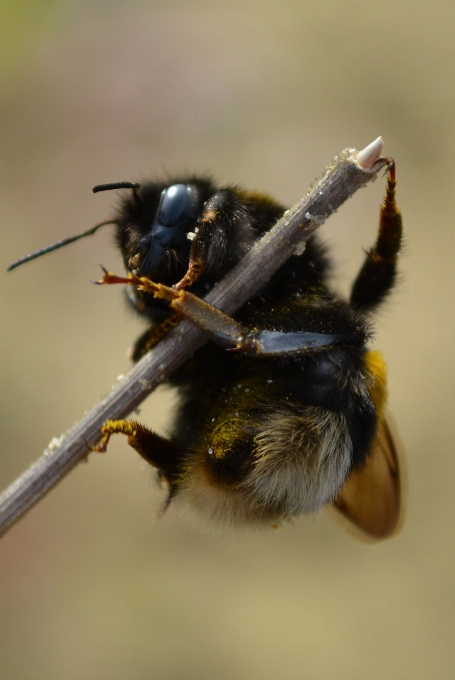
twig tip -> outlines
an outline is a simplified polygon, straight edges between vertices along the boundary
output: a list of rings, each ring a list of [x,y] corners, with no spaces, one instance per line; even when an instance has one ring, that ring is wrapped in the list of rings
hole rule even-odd
[[[367,169],[369,168],[380,158],[384,144],[384,139],[380,136],[379,137],[363,149],[357,153],[356,158],[357,162],[362,168]]]

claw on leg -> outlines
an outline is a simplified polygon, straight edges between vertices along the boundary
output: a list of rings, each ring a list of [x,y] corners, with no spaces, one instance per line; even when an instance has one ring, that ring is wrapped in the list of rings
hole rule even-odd
[[[103,278],[92,282],[98,285],[113,284],[119,284],[132,285],[145,292],[153,294],[157,298],[170,300],[171,301],[181,296],[181,292],[162,284],[153,282],[148,277],[139,277],[132,273],[128,273],[128,277],[119,277],[107,271],[101,264],[100,266],[104,273]]]
[[[115,421],[111,420],[107,420],[104,424],[101,430],[103,436],[98,445],[94,447],[93,451],[102,453],[106,452],[109,440],[112,434],[122,433],[128,436],[128,443],[135,448],[133,443],[137,435],[137,427],[142,427],[133,421],[119,420]]]

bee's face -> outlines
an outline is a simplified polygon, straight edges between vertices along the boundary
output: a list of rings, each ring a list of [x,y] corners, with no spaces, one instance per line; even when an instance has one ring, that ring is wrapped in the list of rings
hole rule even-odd
[[[128,258],[127,263],[128,269],[137,275],[152,278],[163,259],[170,251],[174,252],[178,260],[188,259],[189,248],[188,241],[188,235],[197,223],[198,214],[200,210],[200,193],[194,185],[178,183],[167,187],[162,190],[156,210],[153,216],[145,214],[138,224],[144,228],[145,233],[140,239],[137,245],[137,252]],[[137,195],[140,202],[140,194]]]
[[[128,271],[139,276],[144,276],[170,284],[176,283],[186,270],[189,260],[192,239],[198,228],[204,203],[210,193],[206,182],[183,181],[167,184],[145,183],[131,195],[124,196],[115,220],[117,224],[117,241],[123,254],[125,266]]]

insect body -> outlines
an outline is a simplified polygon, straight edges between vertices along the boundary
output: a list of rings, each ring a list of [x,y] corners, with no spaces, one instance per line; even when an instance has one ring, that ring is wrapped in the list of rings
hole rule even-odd
[[[106,273],[102,283],[125,283],[129,303],[149,324],[135,344],[131,355],[136,362],[185,316],[204,329],[213,340],[197,351],[169,380],[181,392],[171,437],[166,439],[134,421],[106,421],[98,450],[104,450],[112,433],[127,434],[130,445],[155,468],[168,489],[168,501],[189,504],[201,517],[225,523],[274,523],[332,505],[367,535],[380,539],[393,533],[400,515],[400,487],[398,453],[384,411],[387,390],[386,367],[380,354],[367,347],[372,335],[371,315],[393,288],[402,230],[401,216],[395,202],[395,168],[391,163],[376,243],[367,255],[347,301],[335,296],[327,282],[330,267],[326,251],[315,236],[308,240],[303,254],[290,257],[261,292],[230,318],[200,299],[233,267],[260,236],[284,213],[284,207],[265,195],[230,187],[218,188],[208,178],[185,177],[161,183],[103,185],[94,189],[129,188],[112,220],[129,278],[120,278]]]
[[[201,348],[170,380],[180,391],[180,401],[170,440],[162,437],[133,421],[107,421],[99,449],[104,450],[112,432],[126,433],[129,443],[154,467],[169,489],[168,501],[188,503],[203,517],[226,523],[272,523],[317,510],[332,503],[367,534],[380,538],[393,532],[399,516],[399,487],[396,449],[383,413],[386,397],[386,370],[381,354],[366,347],[373,331],[369,317],[393,287],[401,238],[401,216],[395,204],[395,167],[390,168],[386,198],[381,209],[378,237],[353,285],[349,302],[334,296],[327,284],[329,260],[317,238],[310,238],[302,255],[289,258],[259,295],[243,306],[233,320],[199,299],[236,264],[253,242],[281,216],[285,208],[266,196],[229,187],[218,189],[205,179],[185,178],[166,185],[147,184],[124,197],[117,217],[117,239],[130,278],[121,280],[106,273],[103,283],[127,282],[130,304],[152,324],[136,343],[132,354],[135,360],[150,349],[169,328],[185,316],[209,333],[214,341]]]

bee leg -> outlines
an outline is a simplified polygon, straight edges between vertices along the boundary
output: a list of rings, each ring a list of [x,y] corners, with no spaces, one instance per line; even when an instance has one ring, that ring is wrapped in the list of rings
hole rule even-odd
[[[129,352],[129,357],[135,363],[141,359],[146,354],[153,349],[160,340],[181,321],[182,317],[178,314],[174,314],[163,322],[153,326],[145,331],[136,341]]]
[[[210,231],[207,227],[207,223],[203,224],[201,223],[196,234],[195,234],[190,252],[188,268],[182,279],[173,286],[177,291],[191,286],[198,280],[205,270],[205,260],[208,243],[206,242],[210,236]]]
[[[228,349],[239,351],[252,355],[269,356],[301,353],[339,345],[362,346],[367,338],[367,329],[358,325],[349,331],[336,334],[305,332],[283,332],[262,330],[250,331],[233,319],[216,308],[197,297],[185,291],[177,292],[162,285],[152,283],[153,291],[156,296],[170,300],[170,305],[176,312],[192,321],[196,325],[211,335],[214,340]]]
[[[276,331],[249,331],[238,322],[203,300],[184,290],[178,291],[163,284],[155,283],[145,277],[140,278],[130,274],[126,280],[110,274],[105,270],[104,278],[97,283],[125,283],[138,286],[142,290],[151,293],[157,298],[168,300],[172,309],[178,314],[186,318],[213,337],[214,340],[228,349],[239,351],[252,355],[279,355],[300,353],[338,345],[363,346],[368,338],[368,329],[358,324],[347,331],[337,334],[304,332],[306,331],[285,333]]]
[[[101,430],[103,436],[99,443],[93,450],[97,452],[105,452],[111,435],[119,433],[127,436],[129,445],[133,448],[151,465],[157,468],[162,476],[172,485],[177,477],[177,472],[178,462],[181,457],[181,452],[179,448],[175,443],[160,436],[145,427],[134,421],[128,420],[107,420],[104,424]]]
[[[205,270],[205,264],[210,240],[216,226],[218,214],[213,208],[206,208],[200,221],[193,239],[191,247],[187,272],[181,280],[173,286],[178,291],[191,286],[198,280]],[[210,201],[211,204],[216,198],[217,194]],[[224,192],[216,192],[220,194]]]
[[[367,254],[363,265],[352,287],[350,301],[353,308],[364,311],[370,311],[380,304],[393,287],[396,277],[396,265],[402,241],[402,218],[401,213],[397,206],[395,196],[396,188],[395,165],[392,161],[388,175],[386,195],[380,210],[379,230],[375,245]]]
[[[172,287],[178,290],[188,288],[198,280],[204,272],[213,273],[212,269],[219,274],[219,267],[220,255],[224,259],[229,252],[232,241],[241,243],[244,249],[252,238],[252,234],[249,226],[249,220],[245,207],[233,191],[224,189],[218,191],[205,203],[203,213],[195,231],[190,252],[189,263],[187,271],[183,278]],[[239,253],[231,252],[232,262],[227,257],[226,272],[238,259]],[[238,232],[233,240],[234,231]]]

